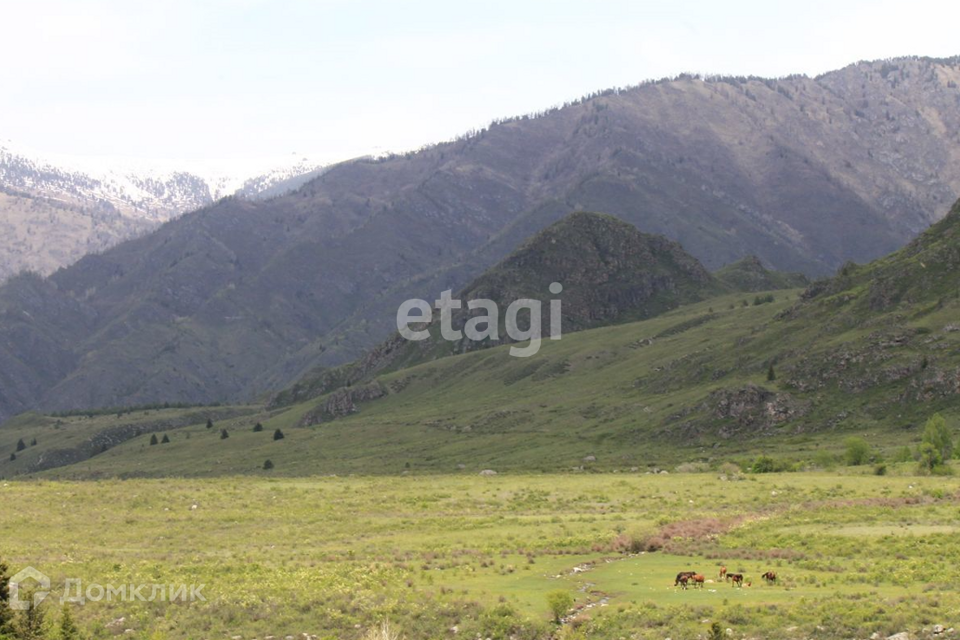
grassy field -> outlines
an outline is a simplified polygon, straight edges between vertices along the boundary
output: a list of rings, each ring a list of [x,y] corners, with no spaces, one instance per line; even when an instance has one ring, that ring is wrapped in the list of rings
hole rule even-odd
[[[960,602],[955,586],[960,580],[960,480],[955,478],[863,475],[847,472],[723,476],[716,474],[439,475],[384,477],[243,478],[102,480],[98,482],[8,481],[0,484],[0,556],[15,571],[31,565],[52,577],[55,597],[69,578],[86,584],[204,584],[205,602],[89,602],[73,611],[86,631],[95,639],[125,632],[132,638],[262,638],[304,634],[333,639],[359,638],[385,621],[410,640],[433,638],[699,638],[716,622],[739,638],[849,638],[951,625]],[[575,597],[575,609],[561,626],[552,623],[545,597],[557,589]],[[672,586],[675,573],[691,568],[708,577],[704,590],[683,591]],[[744,574],[749,585],[739,589],[715,580],[719,565]],[[780,583],[766,586],[759,577],[768,569],[778,572]],[[57,606],[47,603],[50,623],[58,619]]]

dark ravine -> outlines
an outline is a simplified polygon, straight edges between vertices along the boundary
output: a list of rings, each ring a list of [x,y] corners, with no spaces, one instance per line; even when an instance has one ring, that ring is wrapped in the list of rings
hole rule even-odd
[[[234,402],[286,386],[310,370],[351,361],[390,334],[398,302],[411,297],[428,298],[445,289],[458,290],[513,251],[520,242],[575,210],[604,211],[649,233],[670,237],[711,270],[753,254],[771,268],[821,277],[849,260],[864,262],[897,249],[939,217],[960,190],[960,88],[960,60],[904,59],[857,64],[814,78],[681,78],[601,94],[543,115],[500,122],[478,134],[407,155],[341,164],[289,195],[258,203],[229,199],[169,223],[149,235],[86,258],[42,281],[19,277],[0,289],[0,420],[33,407],[46,410],[169,402]]]

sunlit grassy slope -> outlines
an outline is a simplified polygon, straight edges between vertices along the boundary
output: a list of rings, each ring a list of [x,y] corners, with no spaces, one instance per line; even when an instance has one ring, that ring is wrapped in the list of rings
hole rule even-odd
[[[66,477],[256,474],[289,475],[422,472],[535,471],[669,468],[684,461],[748,460],[762,453],[810,463],[823,451],[838,453],[846,436],[857,432],[888,453],[917,441],[923,419],[937,409],[954,416],[951,396],[916,403],[898,400],[909,386],[956,356],[960,335],[942,330],[957,314],[954,302],[915,321],[833,332],[819,323],[793,328],[777,316],[797,303],[798,290],[774,293],[775,303],[743,306],[743,296],[728,296],[689,306],[648,321],[572,334],[557,342],[546,341],[536,358],[511,358],[504,347],[434,361],[377,378],[387,396],[357,405],[357,413],[309,427],[299,426],[303,415],[327,398],[269,412],[251,407],[243,414],[216,420],[214,429],[205,428],[204,410],[194,410],[195,425],[164,430],[171,442],[151,447],[146,433],[81,462],[45,472]],[[153,411],[147,413],[58,419],[27,415],[0,429],[0,448],[11,452],[18,438],[39,440],[14,462],[0,460],[0,474],[10,476],[44,453],[45,447],[62,447],[66,437],[80,439],[119,422],[164,418],[187,410]],[[917,364],[911,379],[875,382],[861,390],[849,391],[843,386],[874,375],[869,364],[849,363],[839,372],[833,358],[858,350],[870,350],[886,331],[905,332],[909,339],[879,351],[885,371],[901,362]],[[721,400],[752,384],[772,395],[752,409],[759,417],[752,423],[718,413]],[[766,419],[766,404],[780,397],[799,407],[797,415],[780,423]],[[805,368],[819,367],[827,377],[820,388],[801,390]],[[260,469],[268,458],[276,467],[268,472]],[[279,427],[286,437],[274,442],[273,433]],[[262,432],[252,431],[257,420],[265,426]],[[772,362],[777,380],[767,380]],[[221,440],[220,429],[227,429],[230,438]],[[927,369],[918,365],[929,352]]]

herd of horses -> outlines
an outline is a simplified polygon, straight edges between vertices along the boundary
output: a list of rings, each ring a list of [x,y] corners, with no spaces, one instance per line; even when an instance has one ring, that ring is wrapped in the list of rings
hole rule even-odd
[[[684,571],[677,574],[674,586],[679,586],[685,590],[692,584],[693,587],[702,589],[706,580],[704,575],[694,571]],[[746,586],[749,587],[753,584],[749,581],[744,586],[744,575],[741,573],[730,573],[725,566],[721,566],[719,573],[719,579],[730,582],[734,588]],[[768,584],[776,584],[777,580],[777,574],[772,571],[768,571],[760,577]]]

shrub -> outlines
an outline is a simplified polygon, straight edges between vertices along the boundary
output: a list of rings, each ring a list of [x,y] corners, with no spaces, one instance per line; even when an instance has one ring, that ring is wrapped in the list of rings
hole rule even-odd
[[[285,437],[282,431],[278,428],[277,428],[274,433],[273,438],[274,441],[276,441],[284,439]]]
[[[741,476],[743,469],[738,465],[734,463],[730,462],[726,462],[721,465],[719,469],[720,473],[730,478],[735,478]]]
[[[9,578],[7,565],[0,560],[0,633],[2,633],[12,616],[12,612],[9,607]]]
[[[914,454],[908,446],[904,446],[897,452],[893,459],[894,463],[902,463],[909,462],[915,460]]]
[[[882,463],[875,465],[874,470],[874,475],[878,476],[882,476],[886,475],[887,471],[887,465]]]
[[[81,640],[82,636],[73,619],[68,605],[64,605],[62,611],[59,628],[59,640]]]
[[[837,463],[837,456],[827,451],[819,451],[814,455],[813,462],[815,467],[826,470],[834,468]]]
[[[871,454],[869,444],[863,438],[854,436],[845,440],[845,460],[849,466],[859,466],[868,462]]]
[[[274,464],[271,460],[267,459],[264,463],[262,468],[264,469],[262,470],[271,470],[274,468]]]
[[[759,456],[750,468],[751,473],[771,473],[792,471],[796,470],[796,465],[790,463],[784,460],[780,460],[767,456]]]
[[[771,363],[768,369],[767,376],[767,381],[770,382],[776,381],[777,378],[775,370],[774,365]]]
[[[263,423],[257,422],[253,428],[253,432],[261,432],[265,429],[264,428],[262,424]]]
[[[928,442],[933,445],[940,455],[941,459],[945,462],[953,458],[954,445],[952,437],[949,429],[944,418],[939,414],[935,414],[926,423],[922,437],[922,442]]]
[[[11,453],[9,459],[11,462],[16,460],[17,458],[15,453]]]
[[[164,434],[163,438],[161,440],[161,444],[171,443],[170,442],[170,440],[167,434]]]
[[[26,449],[26,445],[23,440],[24,439],[19,439],[16,446],[16,452],[20,452]]]
[[[546,594],[546,598],[548,606],[554,618],[555,622],[559,623],[565,614],[569,611],[573,604],[573,597],[565,590],[555,590]]]
[[[388,621],[384,621],[379,627],[375,627],[370,629],[363,635],[362,640],[403,640],[404,636],[401,636],[400,632],[391,627],[390,623]]]
[[[229,435],[226,429],[221,429],[220,434],[220,439],[223,440],[229,438]]]
[[[156,434],[152,434],[149,443],[150,447],[158,444],[158,440]]]
[[[703,473],[709,471],[710,469],[709,465],[704,462],[687,462],[679,464],[675,469],[675,473]]]
[[[208,418],[207,422],[206,423],[206,428],[208,429],[212,429],[214,425],[212,419]]]

